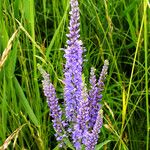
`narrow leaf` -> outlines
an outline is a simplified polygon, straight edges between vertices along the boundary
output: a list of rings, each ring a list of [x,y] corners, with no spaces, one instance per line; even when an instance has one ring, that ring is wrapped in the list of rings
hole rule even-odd
[[[99,150],[105,145],[110,142],[111,142],[111,140],[107,140],[97,145],[95,150]]]
[[[29,117],[36,126],[40,125],[39,124],[39,122],[32,109],[30,106],[30,105],[24,94],[24,93],[17,79],[16,78],[15,76],[14,79],[14,83],[16,90],[17,96],[19,100],[19,101],[22,105],[24,108],[26,112],[29,116]]]

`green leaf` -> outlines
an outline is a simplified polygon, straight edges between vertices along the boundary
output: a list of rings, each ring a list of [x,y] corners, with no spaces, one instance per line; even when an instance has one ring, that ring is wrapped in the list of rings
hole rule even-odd
[[[18,98],[20,103],[21,103],[24,108],[25,112],[29,115],[29,117],[36,126],[39,126],[39,122],[32,109],[30,106],[30,105],[24,94],[24,93],[17,79],[16,78],[15,76],[14,79],[14,83],[17,95]]]
[[[59,144],[52,150],[59,150],[60,149]]]
[[[107,140],[101,143],[96,146],[96,150],[100,150],[103,146],[110,142],[112,140]]]
[[[64,140],[65,144],[69,147],[67,148],[72,148],[70,149],[75,150],[74,146],[72,144],[69,140],[70,139],[66,138]]]

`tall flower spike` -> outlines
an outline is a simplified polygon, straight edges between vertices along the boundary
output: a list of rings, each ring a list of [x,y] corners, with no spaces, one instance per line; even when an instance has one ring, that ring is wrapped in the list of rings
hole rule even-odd
[[[64,123],[61,118],[62,116],[62,112],[59,105],[58,104],[58,98],[57,100],[55,89],[53,85],[50,81],[49,73],[48,75],[40,66],[39,69],[44,79],[42,82],[43,86],[44,94],[46,96],[48,105],[50,109],[50,116],[53,118],[52,123],[53,121],[53,126],[56,132],[56,134],[55,135],[58,141],[61,141],[64,136],[63,133],[62,128],[63,130]]]
[[[69,34],[67,34],[68,39],[67,44],[67,48],[65,49],[65,53],[64,57],[66,58],[65,71],[64,76],[65,74],[65,78],[64,80],[65,84],[64,91],[64,97],[66,108],[65,108],[67,120],[71,122],[75,122],[76,120],[76,116],[78,112],[78,105],[81,100],[82,86],[82,61],[83,63],[82,56],[82,51],[83,53],[82,47],[82,43],[79,39],[80,35],[79,34],[79,24],[80,26],[79,19],[79,12],[78,1],[76,0],[71,0],[70,2],[71,8],[70,15],[70,19]]]

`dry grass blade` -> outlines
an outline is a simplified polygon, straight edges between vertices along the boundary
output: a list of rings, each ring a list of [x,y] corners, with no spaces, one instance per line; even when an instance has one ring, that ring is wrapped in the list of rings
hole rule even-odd
[[[24,124],[18,128],[6,139],[4,143],[0,148],[0,150],[6,150],[8,147],[12,139],[15,139],[14,142],[16,142],[16,137],[17,138],[19,133],[21,130],[26,124]],[[14,147],[14,144],[13,145]]]
[[[16,36],[19,30],[18,28],[13,34],[9,40],[7,44],[7,46],[4,51],[1,58],[0,59],[0,71],[3,66],[8,56],[12,46],[12,43]]]
[[[108,104],[104,101],[104,104],[109,111],[114,120],[115,120],[114,114],[112,110]]]

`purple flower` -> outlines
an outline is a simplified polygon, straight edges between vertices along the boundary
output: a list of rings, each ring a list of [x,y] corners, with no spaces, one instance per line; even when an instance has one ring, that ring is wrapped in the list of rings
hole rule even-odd
[[[98,92],[99,96],[104,89],[104,81],[106,77],[108,71],[108,67],[109,63],[108,60],[105,60],[104,63],[104,65],[101,72],[97,85],[98,87]]]
[[[62,143],[63,139],[67,137],[72,138],[74,146],[77,150],[81,149],[83,144],[87,150],[94,150],[95,146],[97,143],[99,133],[103,122],[100,102],[102,98],[102,92],[104,89],[104,80],[105,80],[108,68],[108,62],[109,61],[105,60],[103,68],[97,83],[95,73],[95,69],[91,67],[90,80],[90,89],[88,92],[85,82],[84,76],[82,76],[82,65],[83,61],[82,56],[83,50],[82,43],[79,39],[80,35],[79,34],[79,25],[80,27],[79,18],[80,18],[79,13],[79,7],[78,0],[70,0],[71,9],[70,14],[69,32],[67,35],[68,38],[64,56],[66,60],[64,71],[64,98],[65,106],[66,120],[62,122],[62,112],[60,107],[58,104],[58,98],[57,100],[55,89],[53,85],[50,81],[49,76],[41,67],[39,69],[44,79],[42,82],[43,84],[44,94],[47,98],[47,102],[50,109],[50,115],[53,119],[53,126],[56,132],[56,139]],[[66,135],[65,133],[69,133]]]
[[[88,128],[88,122],[90,118],[89,117],[89,105],[88,96],[87,92],[86,85],[83,85],[82,95],[81,96],[82,98],[79,104],[79,108],[77,116],[77,120],[74,126],[73,136],[72,136],[74,144],[77,150],[78,148],[78,150],[81,149],[81,144],[84,144],[84,133],[87,132]]]
[[[89,128],[92,129],[95,123],[98,111],[100,108],[100,104],[98,102],[99,98],[98,95],[99,97],[98,92],[97,83],[95,74],[95,70],[92,66],[90,74],[90,82],[91,88],[89,92],[89,98],[88,96],[89,101],[89,105],[90,109],[89,114],[90,112],[89,117],[90,115]]]
[[[100,132],[101,126],[102,128],[103,120],[103,111],[101,110],[99,110],[96,120],[96,122],[92,131],[93,132],[86,132],[85,135],[85,149],[88,150],[94,150],[95,149],[95,145],[97,144],[98,139],[98,135]]]
[[[65,77],[64,81],[65,85],[64,90],[64,95],[65,105],[66,117],[71,126],[72,127],[68,129],[72,132],[72,138],[76,149],[81,149],[81,144],[85,144],[86,142],[85,138],[86,133],[90,133],[95,140],[96,142],[97,137],[92,134],[91,131],[94,131],[95,124],[97,123],[98,113],[98,112],[101,108],[101,106],[98,102],[102,99],[102,95],[101,92],[103,91],[104,83],[105,76],[107,72],[108,65],[109,64],[105,63],[99,78],[98,83],[97,83],[94,69],[92,67],[91,71],[91,75],[90,79],[91,89],[89,92],[89,96],[82,80],[82,62],[83,64],[82,56],[83,50],[82,43],[79,39],[80,35],[79,34],[79,24],[80,26],[79,19],[79,10],[78,1],[76,0],[71,0],[70,2],[71,6],[70,17],[69,30],[69,34],[67,34],[68,39],[67,42],[67,48],[65,49],[65,53],[64,57],[66,58],[65,71],[64,73]]]
[[[90,113],[90,117],[89,128],[93,128],[96,121],[97,116],[98,112],[100,109],[101,105],[98,103],[101,101],[102,97],[102,92],[104,89],[104,81],[106,77],[108,69],[108,64],[109,66],[108,60],[106,60],[104,61],[104,65],[103,67],[99,78],[98,83],[96,82],[95,69],[93,68],[91,68],[90,78],[91,90],[89,92],[89,101]]]
[[[83,63],[82,56],[82,51],[83,53],[82,47],[82,43],[79,39],[80,35],[79,34],[79,24],[80,26],[79,19],[79,12],[78,1],[76,0],[71,0],[70,3],[71,4],[70,19],[69,34],[67,34],[68,39],[67,44],[67,48],[65,49],[65,53],[64,57],[66,58],[65,71],[64,76],[65,74],[65,78],[64,80],[65,84],[64,91],[65,108],[67,120],[71,122],[75,122],[78,111],[78,107],[80,100],[81,102],[82,84],[82,61]]]
[[[60,106],[58,104],[58,98],[57,100],[55,89],[53,85],[50,81],[49,74],[47,74],[40,66],[39,69],[44,79],[42,82],[43,86],[44,94],[46,96],[48,105],[50,109],[50,116],[53,118],[52,123],[53,121],[53,126],[56,132],[55,136],[58,141],[62,141],[63,137],[65,136],[62,129],[64,128],[65,124],[64,120],[63,122],[61,118],[62,116],[62,112]]]

